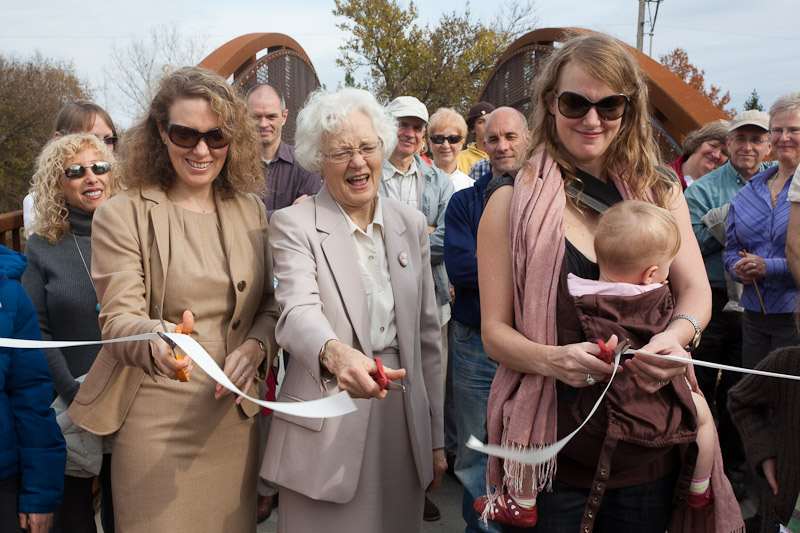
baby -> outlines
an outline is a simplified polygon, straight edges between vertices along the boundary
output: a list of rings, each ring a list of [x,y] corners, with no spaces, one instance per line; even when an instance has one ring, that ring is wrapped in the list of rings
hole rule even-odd
[[[680,234],[676,220],[669,211],[642,201],[623,201],[610,208],[601,217],[595,234],[595,248],[600,280],[588,280],[569,274],[567,278],[569,293],[574,299],[581,328],[587,340],[608,339],[612,334],[638,348],[648,343],[653,335],[666,329],[672,318],[674,306],[667,280],[670,267],[680,247]],[[583,430],[617,441],[655,448],[683,444],[694,439],[699,449],[689,491],[688,505],[701,509],[712,501],[710,481],[716,443],[716,431],[709,408],[703,396],[690,390],[686,378],[676,378],[652,394],[641,388],[632,374],[623,372],[617,375],[604,401],[605,417],[599,411]],[[475,509],[492,521],[518,527],[533,527],[537,519],[535,494],[506,488],[506,494],[502,494],[488,510],[486,496],[475,500]],[[598,392],[576,408],[577,417],[583,419],[596,399]],[[610,461],[614,443],[608,452],[605,444],[598,461]],[[647,424],[641,424],[642,415],[647,417]],[[696,421],[690,412],[693,403]]]

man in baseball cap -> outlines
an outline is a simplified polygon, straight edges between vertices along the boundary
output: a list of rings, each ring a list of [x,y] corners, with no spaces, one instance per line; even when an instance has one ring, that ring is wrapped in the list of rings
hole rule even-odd
[[[488,162],[489,155],[486,153],[484,144],[485,140],[485,126],[488,114],[492,112],[496,107],[490,103],[481,101],[471,107],[467,116],[467,125],[469,130],[474,136],[474,142],[470,143],[457,157],[458,169],[469,175],[472,168],[478,161],[485,160]]]
[[[768,113],[749,109],[737,115],[730,122],[725,144],[730,159],[726,163],[689,185],[685,192],[694,232],[701,250],[712,292],[712,316],[693,355],[699,359],[730,365],[741,366],[742,349],[740,312],[724,312],[728,299],[722,256],[725,241],[719,239],[720,232],[712,231],[725,219],[730,202],[749,179],[772,165],[764,162],[770,151]],[[737,471],[743,469],[744,455],[740,439],[727,411],[727,394],[739,377],[735,373],[723,372],[721,380],[717,386],[717,372],[706,369],[696,368],[698,382],[706,397],[716,402],[719,419],[719,437],[727,472],[735,488],[743,482]]]
[[[442,368],[443,376],[447,367],[446,325],[450,318],[449,284],[443,260],[445,211],[454,187],[448,176],[439,170],[423,161],[419,154],[423,144],[429,115],[426,106],[414,96],[399,96],[390,102],[387,109],[397,121],[397,144],[387,160],[383,161],[383,172],[378,194],[402,202],[422,212],[427,220],[433,278],[443,335],[442,358]],[[423,517],[427,522],[440,519],[440,512],[434,503],[426,497]],[[434,461],[445,460],[444,450],[434,450]]]

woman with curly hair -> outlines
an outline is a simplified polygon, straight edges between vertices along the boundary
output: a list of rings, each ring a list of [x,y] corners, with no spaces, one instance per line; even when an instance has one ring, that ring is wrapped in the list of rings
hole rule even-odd
[[[514,450],[537,450],[571,433],[586,416],[612,373],[612,365],[603,361],[595,338],[587,338],[566,285],[567,273],[596,281],[599,277],[594,242],[600,211],[624,199],[639,199],[670,210],[678,222],[681,244],[668,275],[676,310],[668,326],[645,342],[644,351],[688,356],[684,347],[696,340],[710,313],[709,282],[695,274],[702,269],[702,259],[691,229],[686,203],[674,176],[658,168],[658,154],[650,125],[647,84],[635,60],[620,42],[603,35],[590,33],[572,38],[556,49],[537,76],[533,105],[530,158],[513,181],[495,190],[487,204],[477,236],[483,343],[488,354],[499,363],[488,404],[488,441]],[[662,395],[670,409],[661,414],[640,405],[640,424],[620,425],[606,402],[584,429],[551,461],[534,466],[491,457],[486,470],[490,494],[475,503],[484,516],[513,527],[531,527],[538,522],[537,531],[642,531],[740,531],[742,525],[736,502],[718,463],[712,473],[713,504],[701,510],[688,509],[685,503],[693,469],[696,425],[694,407],[676,394],[684,379],[685,365],[639,354],[625,363],[621,378],[654,395]],[[656,439],[651,437],[674,427],[676,439]]]
[[[114,189],[114,159],[106,145],[93,134],[79,133],[55,138],[45,146],[37,161],[37,169],[32,181],[31,193],[34,198],[35,225],[25,247],[28,263],[22,281],[37,311],[43,340],[100,340],[100,332],[97,321],[99,307],[90,274],[92,221],[95,210],[110,197]],[[101,474],[101,457],[99,448],[90,461],[78,468],[69,460],[64,482],[64,499],[54,518],[58,530],[78,533],[95,531],[92,485],[94,476]],[[79,378],[89,370],[99,351],[97,345],[45,350],[57,394],[66,404],[70,404],[80,388]],[[105,458],[102,479],[109,480],[110,458]],[[112,496],[104,491],[104,504]],[[109,509],[106,513],[106,521],[114,515]],[[100,484],[110,487],[108,482]]]
[[[76,100],[67,103],[61,107],[56,117],[52,138],[56,138],[66,135],[84,132],[94,134],[112,153],[116,146],[118,138],[115,126],[109,114],[100,106],[88,100]],[[32,190],[23,200],[23,209],[24,225],[27,235],[32,235],[35,222],[35,195]]]
[[[256,132],[243,102],[220,76],[200,68],[186,66],[164,77],[144,119],[132,128],[125,140],[121,179],[126,189],[99,208],[94,220],[92,273],[101,307],[99,318],[103,339],[160,331],[164,322],[168,330],[190,331],[239,389],[253,393],[257,370],[275,354],[274,329],[276,320],[265,208],[253,191],[261,179]],[[177,357],[165,342],[159,341],[105,345],[69,409],[70,416],[80,426],[99,435],[114,434],[112,478],[117,529],[127,532],[255,532],[256,505],[257,448],[253,417],[260,407],[234,399],[202,371],[192,373],[189,359]]]

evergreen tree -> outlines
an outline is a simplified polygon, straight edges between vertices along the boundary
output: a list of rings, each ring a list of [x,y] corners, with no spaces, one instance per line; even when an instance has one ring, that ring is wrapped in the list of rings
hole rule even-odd
[[[751,110],[764,111],[764,108],[760,101],[759,95],[754,88],[752,92],[744,104],[744,110]]]

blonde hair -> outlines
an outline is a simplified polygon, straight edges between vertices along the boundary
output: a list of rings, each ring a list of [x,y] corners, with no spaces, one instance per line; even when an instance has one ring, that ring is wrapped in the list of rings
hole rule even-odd
[[[263,174],[260,166],[259,143],[254,123],[249,117],[244,100],[217,73],[198,67],[183,67],[167,75],[162,79],[159,89],[150,105],[147,116],[132,128],[125,137],[122,147],[122,180],[126,187],[157,185],[167,191],[177,178],[165,145],[160,135],[160,128],[166,130],[169,124],[169,110],[177,99],[201,98],[208,102],[211,109],[220,119],[220,129],[230,142],[225,163],[214,185],[225,197],[229,197],[235,192],[254,192],[263,182]]]
[[[680,232],[677,221],[670,211],[647,202],[634,200],[630,200],[617,203],[602,214],[596,230],[594,246],[598,264],[602,270],[609,270],[616,273],[631,272],[639,272],[652,265],[674,258],[678,253],[681,242]]]
[[[531,121],[531,153],[542,145],[559,165],[566,180],[576,181],[576,167],[572,157],[561,144],[556,131],[555,118],[549,110],[555,98],[562,69],[569,63],[575,62],[590,76],[629,98],[629,104],[622,118],[620,129],[606,151],[606,168],[627,184],[636,199],[649,200],[662,207],[666,207],[674,193],[677,183],[667,171],[659,171],[659,153],[653,136],[648,107],[648,88],[642,72],[635,60],[620,41],[602,34],[593,33],[569,38],[561,47],[554,50],[538,75],[535,83],[532,103],[533,111]]]
[[[431,132],[439,128],[443,128],[447,126],[454,126],[465,141],[468,130],[466,122],[462,115],[451,108],[442,107],[436,110],[430,117],[427,129],[428,137],[430,137]]]
[[[66,232],[70,230],[67,205],[60,182],[64,175],[64,167],[67,161],[85,150],[96,150],[104,160],[112,164],[107,180],[107,191],[109,196],[115,192],[116,176],[114,158],[107,146],[93,134],[85,133],[76,133],[55,138],[47,143],[37,158],[35,174],[32,179],[30,191],[34,199],[35,222],[33,232],[41,236],[51,243],[55,243],[61,239]]]

